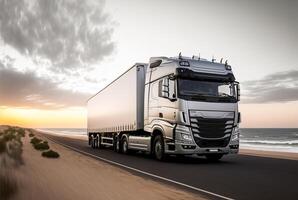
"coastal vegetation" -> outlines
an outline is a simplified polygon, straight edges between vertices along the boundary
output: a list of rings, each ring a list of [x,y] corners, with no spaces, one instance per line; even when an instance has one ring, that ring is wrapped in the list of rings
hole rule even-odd
[[[31,143],[36,150],[38,150],[43,151],[41,155],[44,157],[53,158],[58,158],[60,155],[56,152],[52,150],[50,150],[50,146],[49,146],[47,141],[44,141],[36,137],[34,137],[31,139]],[[49,150],[47,151],[44,150]]]
[[[35,137],[34,136],[31,140],[31,142],[33,146],[36,150],[42,150],[40,151],[46,150],[50,149],[49,148],[48,142],[46,141],[42,141],[42,140]]]
[[[22,156],[23,148],[23,143],[22,138],[28,133],[29,137],[31,138],[30,142],[34,148],[39,151],[42,151],[41,154],[43,157],[52,158],[57,158],[60,156],[58,152],[51,150],[48,142],[37,137],[35,135],[32,129],[26,129],[17,127],[5,126],[0,126],[0,199],[5,200],[9,199],[14,196],[14,195],[18,190],[18,183],[15,169],[24,163]]]
[[[30,131],[29,136],[30,138],[36,136],[31,132],[33,131]]]
[[[56,152],[52,150],[50,150],[48,151],[42,152],[42,156],[44,157],[53,158],[58,158],[60,155]]]
[[[16,127],[6,127],[4,128],[0,127],[0,141],[0,199],[4,199],[4,200],[9,198],[15,194],[18,188],[17,182],[14,175],[13,170],[23,164],[22,155],[22,150],[23,144],[21,138],[25,136],[25,129]]]

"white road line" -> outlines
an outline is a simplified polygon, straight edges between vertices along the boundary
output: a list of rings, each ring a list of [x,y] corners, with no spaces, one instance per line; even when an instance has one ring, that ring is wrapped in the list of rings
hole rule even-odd
[[[202,189],[192,186],[179,182],[163,177],[153,174],[147,172],[131,167],[103,158],[89,153],[68,145],[58,142],[48,137],[46,137],[50,140],[56,143],[71,149],[81,153],[87,155],[91,156],[111,164],[119,166],[130,170],[135,171],[139,173],[165,181],[179,185],[196,191],[207,194],[213,196],[223,199],[228,200],[234,200],[231,198],[227,197]]]

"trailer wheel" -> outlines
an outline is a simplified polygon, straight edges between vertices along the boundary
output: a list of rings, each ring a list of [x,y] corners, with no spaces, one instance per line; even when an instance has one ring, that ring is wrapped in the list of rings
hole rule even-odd
[[[122,153],[127,154],[129,153],[128,144],[128,142],[127,137],[123,137],[122,140],[121,144],[122,143],[121,145],[122,149],[121,148],[122,152]]]
[[[99,135],[97,135],[97,148],[100,149],[102,148],[101,143],[101,136]]]
[[[91,136],[91,148],[95,148],[95,141],[94,136]]]
[[[220,160],[223,156],[223,154],[208,154],[206,155],[205,155],[208,161],[215,162]]]
[[[164,143],[163,139],[161,135],[159,135],[155,137],[154,140],[154,149],[153,149],[155,157],[158,160],[164,160],[166,156],[165,157],[164,147]]]
[[[92,145],[92,138],[89,134],[88,139],[88,144],[89,146]]]

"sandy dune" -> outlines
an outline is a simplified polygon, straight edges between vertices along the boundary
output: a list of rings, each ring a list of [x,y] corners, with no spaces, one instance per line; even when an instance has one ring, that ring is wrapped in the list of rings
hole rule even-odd
[[[203,199],[203,197],[184,191],[178,189],[152,180],[139,177],[118,168],[72,151],[50,141],[49,142],[50,148],[60,153],[61,158],[57,159],[42,158],[41,153],[34,149],[29,142],[28,133],[24,141],[24,149],[23,156],[25,164],[19,168],[18,176],[20,181],[20,189],[14,199],[61,199],[65,200],[84,199],[88,199],[121,200],[126,199],[133,200],[146,199],[150,200],[154,199]]]

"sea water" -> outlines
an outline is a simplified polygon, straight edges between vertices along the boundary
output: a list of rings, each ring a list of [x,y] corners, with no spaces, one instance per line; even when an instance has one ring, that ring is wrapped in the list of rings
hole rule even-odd
[[[293,152],[298,153],[298,129],[296,128],[242,128],[244,129],[240,129],[240,147],[243,148],[249,149],[266,150],[284,152]]]
[[[289,129],[291,128],[241,128],[240,131],[240,148],[246,149],[265,150],[283,152],[293,152],[298,153],[298,128]],[[86,129],[76,129],[62,128],[56,129],[50,128],[52,129],[39,129],[53,134],[62,135],[80,136],[82,137],[87,136]]]

